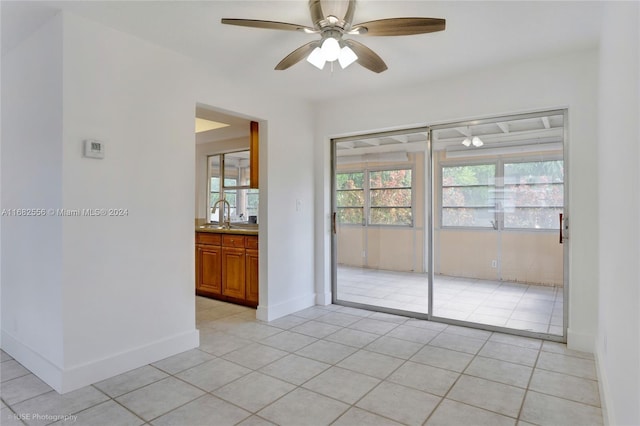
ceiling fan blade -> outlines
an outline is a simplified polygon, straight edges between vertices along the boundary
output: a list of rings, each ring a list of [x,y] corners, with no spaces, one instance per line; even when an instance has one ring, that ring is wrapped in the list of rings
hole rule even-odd
[[[351,48],[358,57],[357,62],[364,67],[374,72],[379,73],[384,72],[388,68],[384,61],[372,50],[363,44],[351,39],[343,40],[345,44]]]
[[[268,29],[295,31],[302,31],[306,33],[317,33],[318,30],[302,25],[281,22],[260,20],[224,18],[220,21],[223,24]]]
[[[374,36],[392,36],[411,35],[435,32],[445,30],[446,20],[437,18],[417,18],[408,17],[404,18],[390,18],[364,22],[353,26],[352,30],[355,34]],[[356,31],[360,28],[366,28],[366,31]]]
[[[285,70],[302,60],[310,54],[314,49],[320,45],[320,41],[312,41],[298,48],[285,57],[275,68],[275,70]]]

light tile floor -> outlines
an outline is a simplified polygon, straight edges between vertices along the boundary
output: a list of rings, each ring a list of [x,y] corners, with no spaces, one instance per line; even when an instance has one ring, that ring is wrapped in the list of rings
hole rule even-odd
[[[312,307],[269,323],[255,320],[255,310],[197,297],[197,323],[201,333],[201,347],[60,396],[5,353],[1,352],[1,425],[10,425],[170,425],[189,426],[208,425],[420,425],[601,425],[603,421],[593,358],[590,354],[572,351],[561,344],[332,305]]]
[[[548,333],[561,336],[563,332],[563,287],[532,285],[518,283],[461,278],[436,275],[434,279],[434,315],[440,317],[543,333]],[[428,294],[427,275],[407,272],[398,272],[340,266],[338,270],[338,300],[426,314],[428,310]]]

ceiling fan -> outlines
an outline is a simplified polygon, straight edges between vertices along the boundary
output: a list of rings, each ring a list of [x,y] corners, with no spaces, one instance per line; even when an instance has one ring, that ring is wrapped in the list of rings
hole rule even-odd
[[[369,21],[357,24],[352,24],[357,0],[309,0],[309,8],[313,27],[302,25],[272,21],[248,19],[236,19],[224,18],[220,21],[225,24],[268,29],[299,31],[309,34],[318,34],[321,38],[305,44],[287,55],[274,69],[279,70],[284,70],[305,59],[321,70],[327,62],[332,63],[337,60],[343,69],[355,62],[374,72],[379,73],[387,69],[385,62],[372,50],[360,42],[343,36],[395,36],[420,34],[441,31],[445,29],[445,19],[412,17],[392,18]]]

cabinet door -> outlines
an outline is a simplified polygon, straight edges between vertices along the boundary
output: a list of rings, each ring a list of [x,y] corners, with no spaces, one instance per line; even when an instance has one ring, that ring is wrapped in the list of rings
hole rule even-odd
[[[212,293],[221,294],[221,248],[218,246],[198,245],[196,249],[196,290],[200,290]]]
[[[222,294],[226,296],[241,299],[245,299],[245,250],[242,248],[222,247]]]
[[[259,263],[258,250],[252,249],[246,249],[246,300],[258,304],[259,280]]]

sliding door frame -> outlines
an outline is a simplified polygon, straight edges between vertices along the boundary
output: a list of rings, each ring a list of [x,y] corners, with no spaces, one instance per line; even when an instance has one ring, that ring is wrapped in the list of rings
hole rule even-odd
[[[403,310],[342,300],[338,300],[337,259],[337,222],[336,178],[337,168],[337,143],[356,141],[368,138],[386,137],[402,135],[410,133],[425,133],[427,138],[427,146],[423,152],[425,164],[424,176],[425,200],[432,187],[429,182],[431,165],[429,141],[430,130],[429,126],[419,126],[389,131],[365,133],[354,136],[332,138],[330,141],[331,147],[331,215],[330,219],[331,237],[331,277],[332,303],[345,306],[410,317],[425,320],[429,319],[429,314],[425,313]],[[423,232],[431,233],[430,224],[426,217],[430,214],[428,201],[423,204]],[[427,259],[422,259],[423,266],[428,267]],[[424,248],[430,250],[427,243],[424,243]],[[416,205],[412,198],[412,208]],[[429,285],[428,279],[425,284]],[[413,221],[415,227],[415,217]]]
[[[433,281],[434,277],[433,270],[434,265],[433,246],[433,232],[435,228],[434,217],[435,213],[434,209],[435,179],[435,169],[433,165],[433,144],[429,144],[431,151],[429,156],[432,160],[430,177],[429,212],[430,243],[431,247],[429,261],[429,320],[450,324],[471,327],[486,330],[553,341],[566,342],[568,319],[569,275],[569,247],[568,240],[563,246],[563,335],[558,335],[517,329],[459,320],[433,315]],[[547,115],[563,115],[563,165],[564,171],[563,186],[564,198],[563,213],[565,218],[569,218],[569,186],[568,137],[568,109],[557,109],[543,110],[529,113],[506,115],[481,119],[444,123],[430,126],[429,141],[433,141],[433,131],[452,128],[494,123],[504,121],[541,117]],[[561,224],[564,232],[568,229],[565,223]]]
[[[569,260],[570,242],[568,234],[568,218],[570,217],[569,190],[570,185],[568,148],[569,144],[568,108],[541,110],[528,113],[505,115],[480,119],[457,121],[387,132],[375,132],[340,138],[330,139],[331,150],[331,271],[332,303],[341,305],[406,316],[454,325],[464,326],[484,330],[559,342],[566,342],[568,325],[568,316],[570,275]],[[435,224],[434,197],[436,193],[433,142],[433,132],[437,130],[493,123],[504,121],[542,117],[542,115],[563,115],[563,165],[564,171],[563,186],[563,213],[565,221],[560,225],[564,233],[563,258],[563,333],[560,335],[516,329],[442,317],[433,315],[434,291],[434,234]],[[425,169],[424,173],[425,189],[424,229],[427,233],[425,251],[427,269],[428,301],[428,310],[426,314],[352,302],[337,300],[337,238],[335,230],[337,225],[335,216],[337,211],[336,198],[336,188],[337,156],[336,143],[354,141],[365,138],[390,136],[423,131],[427,132],[427,145],[425,155]]]

